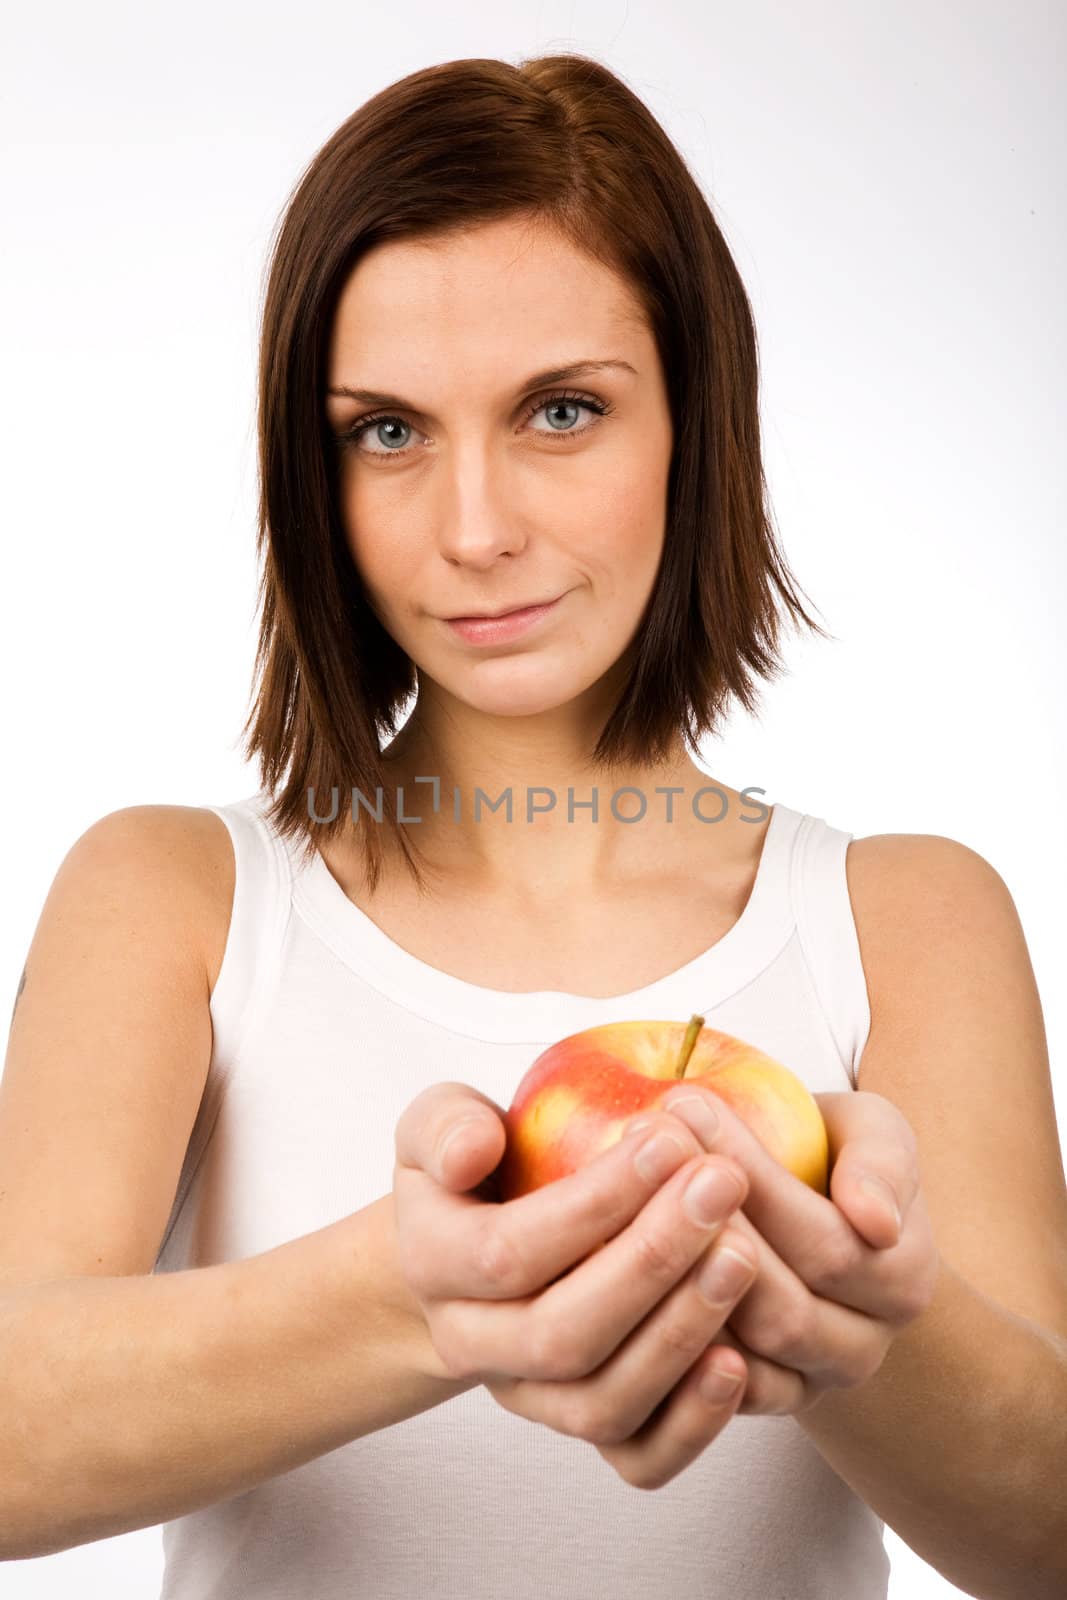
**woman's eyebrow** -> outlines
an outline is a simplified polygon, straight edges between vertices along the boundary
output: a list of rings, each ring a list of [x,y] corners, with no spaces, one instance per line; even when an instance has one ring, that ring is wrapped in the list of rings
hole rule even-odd
[[[530,376],[521,387],[523,392],[568,382],[606,370],[622,370],[638,376],[637,370],[623,359],[583,359],[564,366],[551,368]],[[417,407],[398,396],[381,392],[340,385],[327,388],[327,395],[348,398],[369,406],[390,406],[409,411],[418,411]]]

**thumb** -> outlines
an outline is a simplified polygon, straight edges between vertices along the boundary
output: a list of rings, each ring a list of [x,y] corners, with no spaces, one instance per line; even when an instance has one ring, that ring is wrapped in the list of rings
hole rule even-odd
[[[478,1110],[465,1107],[448,1119],[439,1133],[433,1157],[433,1174],[442,1185],[454,1191],[470,1190],[480,1184],[500,1162],[506,1142],[506,1132],[499,1116],[488,1105]]]
[[[434,1083],[418,1093],[401,1114],[395,1129],[396,1158],[399,1167],[422,1170],[449,1190],[460,1191],[478,1186],[499,1163],[506,1147],[505,1111],[492,1100],[470,1085],[455,1081]]]

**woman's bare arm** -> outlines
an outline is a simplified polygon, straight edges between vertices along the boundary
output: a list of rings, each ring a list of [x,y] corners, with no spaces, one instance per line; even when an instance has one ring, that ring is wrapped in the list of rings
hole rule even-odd
[[[0,1308],[0,1559],[34,1557],[154,1524],[236,1495],[365,1434],[390,1426],[475,1386],[445,1376],[417,1309],[407,1310],[394,1263],[392,1193],[349,1217],[246,1260],[152,1276],[66,1278],[6,1292]]]
[[[395,1265],[392,1194],[329,1226],[244,1260],[171,1273],[152,1274],[211,1059],[211,1030],[205,936],[227,869],[217,817],[191,807],[138,807],[105,816],[75,842],[56,874],[33,937],[13,1017],[0,1096],[0,1559],[38,1556],[155,1523],[237,1494],[361,1435],[403,1419],[473,1386],[447,1376]]]

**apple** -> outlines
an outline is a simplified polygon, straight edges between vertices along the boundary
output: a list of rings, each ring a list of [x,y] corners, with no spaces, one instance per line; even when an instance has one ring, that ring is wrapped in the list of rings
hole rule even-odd
[[[713,1092],[742,1120],[775,1160],[819,1193],[826,1194],[828,1155],[827,1131],[817,1103],[807,1086],[782,1064],[738,1037],[704,1026],[704,1017],[694,1013],[688,1024],[671,1021],[624,1021],[595,1027],[567,1036],[548,1047],[527,1070],[505,1115],[506,1147],[493,1179],[501,1201],[514,1199],[578,1169],[623,1137],[628,1122],[638,1114],[655,1110],[680,1080],[691,1082]]]

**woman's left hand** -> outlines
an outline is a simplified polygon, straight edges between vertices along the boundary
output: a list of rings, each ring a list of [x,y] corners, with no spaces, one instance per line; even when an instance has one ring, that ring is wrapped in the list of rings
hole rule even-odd
[[[750,1189],[742,1210],[732,1217],[731,1226],[751,1236],[759,1273],[714,1343],[734,1346],[745,1358],[750,1375],[737,1414],[789,1414],[809,1409],[827,1388],[859,1386],[879,1369],[896,1335],[927,1308],[934,1294],[941,1263],[920,1184],[917,1141],[908,1120],[892,1102],[874,1092],[854,1091],[816,1094],[829,1142],[830,1198],[820,1195],[779,1163],[721,1098],[692,1085],[660,1104],[687,1124],[707,1148],[736,1158],[749,1175]],[[720,1122],[710,1135],[681,1103],[694,1095],[714,1108]],[[874,1193],[862,1186],[867,1176],[875,1178]],[[894,1198],[900,1211],[899,1229],[893,1213]]]

